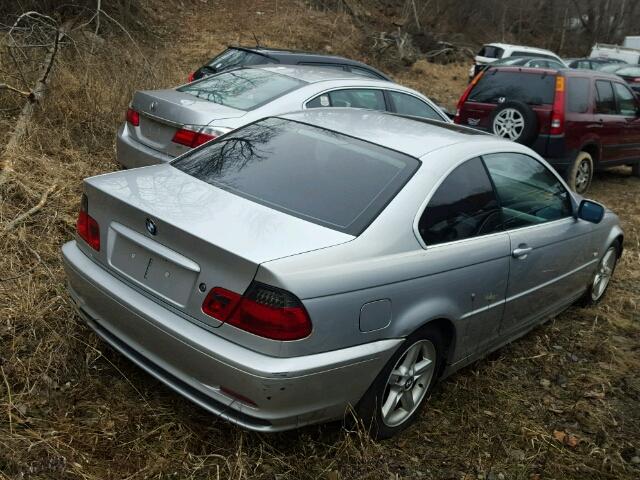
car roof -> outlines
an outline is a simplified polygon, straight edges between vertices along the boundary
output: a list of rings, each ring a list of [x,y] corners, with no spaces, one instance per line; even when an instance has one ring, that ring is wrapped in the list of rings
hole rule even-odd
[[[304,110],[280,115],[278,117],[312,125],[334,131],[379,145],[418,158],[438,149],[464,142],[495,142],[498,138],[480,131],[442,121],[403,116],[387,112],[349,108],[324,108]],[[508,144],[512,143],[505,140],[500,140]]]
[[[256,68],[279,74],[288,76],[307,83],[314,83],[323,81],[338,80],[356,80],[378,82],[386,84],[394,83],[385,80],[368,78],[360,75],[341,70],[319,66],[297,65],[280,65],[267,64],[261,65],[242,67],[245,69],[251,69]]]
[[[248,51],[264,55],[279,60],[294,61],[298,62],[302,61],[307,62],[340,64],[360,67],[370,71],[390,81],[390,77],[384,73],[365,63],[345,57],[292,49],[283,49],[263,47],[260,46],[252,47],[228,45],[228,49],[236,49]]]
[[[483,45],[488,46],[493,46],[505,49],[517,49],[525,51],[538,52],[550,53],[555,56],[557,56],[555,53],[549,50],[536,47],[531,47],[522,45],[518,45],[502,43],[496,42],[498,43],[488,43]]]
[[[490,68],[490,70],[497,71],[517,71],[528,74],[543,74],[541,73],[554,74],[559,73],[565,76],[575,76],[582,77],[586,76],[619,80],[618,76],[614,74],[603,72],[599,70],[580,69],[564,68],[560,69],[544,68],[522,67],[520,66],[501,65]]]

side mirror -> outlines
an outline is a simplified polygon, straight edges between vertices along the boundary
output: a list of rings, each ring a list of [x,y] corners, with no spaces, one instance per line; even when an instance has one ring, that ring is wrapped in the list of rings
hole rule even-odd
[[[596,224],[600,223],[604,216],[605,212],[605,208],[600,204],[590,200],[582,200],[578,208],[577,217],[583,220]]]

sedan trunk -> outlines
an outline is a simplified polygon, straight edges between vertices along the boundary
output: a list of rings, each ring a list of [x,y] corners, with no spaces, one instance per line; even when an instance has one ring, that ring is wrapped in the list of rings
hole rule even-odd
[[[202,313],[202,303],[208,291],[215,287],[221,287],[242,294],[250,284],[260,263],[349,241],[353,236],[300,219],[207,184],[168,165],[162,165],[90,178],[85,184],[89,213],[100,225],[101,249],[97,253],[81,242],[83,249],[113,273],[145,293],[159,299],[176,310],[215,328],[221,323]]]

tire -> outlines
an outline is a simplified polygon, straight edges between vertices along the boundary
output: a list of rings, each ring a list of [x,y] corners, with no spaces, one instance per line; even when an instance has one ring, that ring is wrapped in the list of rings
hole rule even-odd
[[[378,440],[388,438],[402,431],[415,421],[423,407],[427,397],[437,380],[438,375],[443,365],[445,340],[441,331],[434,325],[427,325],[410,335],[390,359],[357,405],[355,410],[358,417],[373,438]],[[429,357],[431,362],[422,374],[399,376],[395,372],[403,371],[409,360],[408,352],[414,352],[418,349],[416,365],[420,365]],[[383,416],[384,409],[389,413]],[[411,396],[412,401],[405,401]]]
[[[594,169],[594,165],[593,160],[590,154],[581,150],[565,173],[565,178],[570,188],[580,194],[585,193],[589,188],[592,182]]]
[[[600,302],[604,296],[608,288],[619,258],[621,250],[621,246],[619,241],[615,241],[610,245],[601,259],[585,294],[579,303],[584,306],[594,305]],[[598,282],[599,279],[606,282],[603,284]]]
[[[640,177],[640,162],[633,164],[631,167],[632,176],[639,177]]]
[[[490,119],[491,131],[496,135],[528,146],[532,145],[535,140],[538,136],[538,122],[537,115],[530,106],[523,102],[515,101],[508,101],[499,105],[492,113]]]

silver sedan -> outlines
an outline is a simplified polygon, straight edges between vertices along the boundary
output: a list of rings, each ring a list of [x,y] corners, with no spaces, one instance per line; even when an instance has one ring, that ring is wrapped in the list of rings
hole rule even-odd
[[[127,111],[126,120],[118,130],[116,141],[117,161],[125,167],[130,168],[166,162],[198,146],[238,127],[266,117],[303,109],[330,107],[348,107],[381,110],[451,122],[445,113],[419,92],[388,81],[370,79],[338,69],[307,66],[266,66],[243,68],[218,74],[172,89],[136,92]]]
[[[107,342],[142,368],[203,408],[252,430],[277,431],[342,417],[351,405],[377,438],[389,437],[407,426],[416,416],[434,382],[515,339],[576,302],[594,303],[602,299],[623,247],[623,232],[614,213],[573,193],[549,165],[529,148],[469,129],[436,121],[418,120],[380,112],[351,109],[317,109],[262,119],[205,145],[167,164],[97,176],[85,180],[76,238],[62,247],[70,292],[83,319]]]

